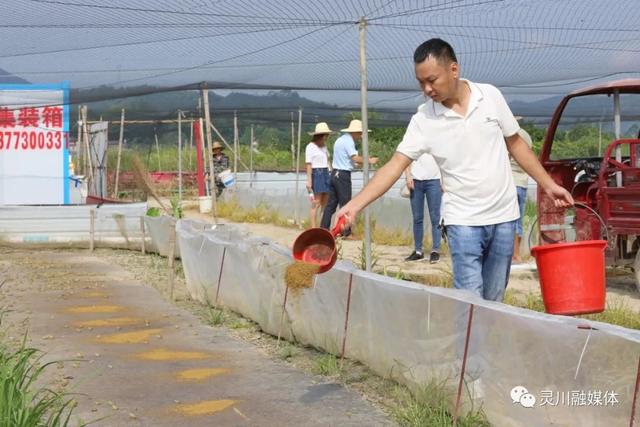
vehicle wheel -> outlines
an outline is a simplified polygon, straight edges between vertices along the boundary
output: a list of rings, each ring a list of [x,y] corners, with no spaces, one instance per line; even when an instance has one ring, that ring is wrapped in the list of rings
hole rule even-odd
[[[640,291],[640,249],[636,254],[635,260],[633,265],[636,283],[636,288],[637,286],[638,291]]]

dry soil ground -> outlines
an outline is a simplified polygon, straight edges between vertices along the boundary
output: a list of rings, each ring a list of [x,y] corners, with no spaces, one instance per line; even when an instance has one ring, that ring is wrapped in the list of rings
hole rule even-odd
[[[110,250],[103,251],[0,248],[0,306],[7,310],[1,330],[0,339],[6,344],[17,345],[28,331],[28,344],[47,353],[42,361],[61,361],[47,370],[47,381],[72,393],[78,404],[75,421],[98,421],[93,425],[112,426],[209,426],[392,425],[386,416],[357,393],[325,379],[307,374],[276,358],[268,356],[256,346],[231,336],[225,328],[207,326],[190,312],[165,300],[157,289],[141,281],[139,268],[133,272],[119,265],[129,262],[140,264],[154,258],[120,251],[120,259],[115,259]]]

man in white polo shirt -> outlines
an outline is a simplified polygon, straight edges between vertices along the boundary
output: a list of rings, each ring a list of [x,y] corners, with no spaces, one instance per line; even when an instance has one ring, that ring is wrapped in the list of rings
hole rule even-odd
[[[567,207],[574,203],[568,191],[554,182],[541,165],[535,155],[518,134],[519,126],[500,91],[492,85],[475,83],[459,78],[459,65],[452,47],[442,39],[431,39],[419,46],[414,53],[415,74],[423,92],[429,98],[412,118],[395,154],[362,191],[338,212],[338,216],[345,216],[348,223],[353,222],[359,212],[389,189],[411,162],[424,153],[431,154],[440,168],[444,190],[441,217],[445,227],[453,263],[454,287],[472,292],[485,299],[502,301],[508,279],[513,249],[515,222],[519,215],[516,192],[509,161],[509,153],[552,199],[557,207]]]

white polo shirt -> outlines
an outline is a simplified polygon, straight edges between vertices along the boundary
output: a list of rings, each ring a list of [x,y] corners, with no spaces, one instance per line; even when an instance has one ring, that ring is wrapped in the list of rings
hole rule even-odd
[[[440,179],[440,172],[439,168],[434,159],[430,154],[424,153],[416,160],[412,163],[410,171],[413,179],[418,180],[427,180]]]
[[[311,164],[312,168],[328,168],[328,158],[329,154],[328,150],[326,146],[318,147],[313,141],[307,144],[305,151],[305,162]]]
[[[454,225],[484,226],[515,220],[519,215],[516,191],[511,171],[507,147],[504,138],[513,135],[519,130],[519,126],[500,91],[493,86],[461,80],[469,85],[471,92],[466,116],[462,116],[441,104],[430,100],[418,108],[418,112],[412,117],[402,141],[396,150],[416,161],[423,153],[431,154],[440,168],[443,186],[442,215],[445,224]]]

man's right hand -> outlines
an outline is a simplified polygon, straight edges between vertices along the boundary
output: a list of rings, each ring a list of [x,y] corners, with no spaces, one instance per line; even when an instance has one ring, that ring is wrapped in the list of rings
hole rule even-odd
[[[378,158],[376,157],[370,157],[369,160],[369,164],[374,165],[378,162]]]
[[[338,219],[344,216],[345,220],[345,227],[351,227],[355,222],[359,210],[354,206],[353,202],[349,202],[339,210],[336,215],[337,220]]]

